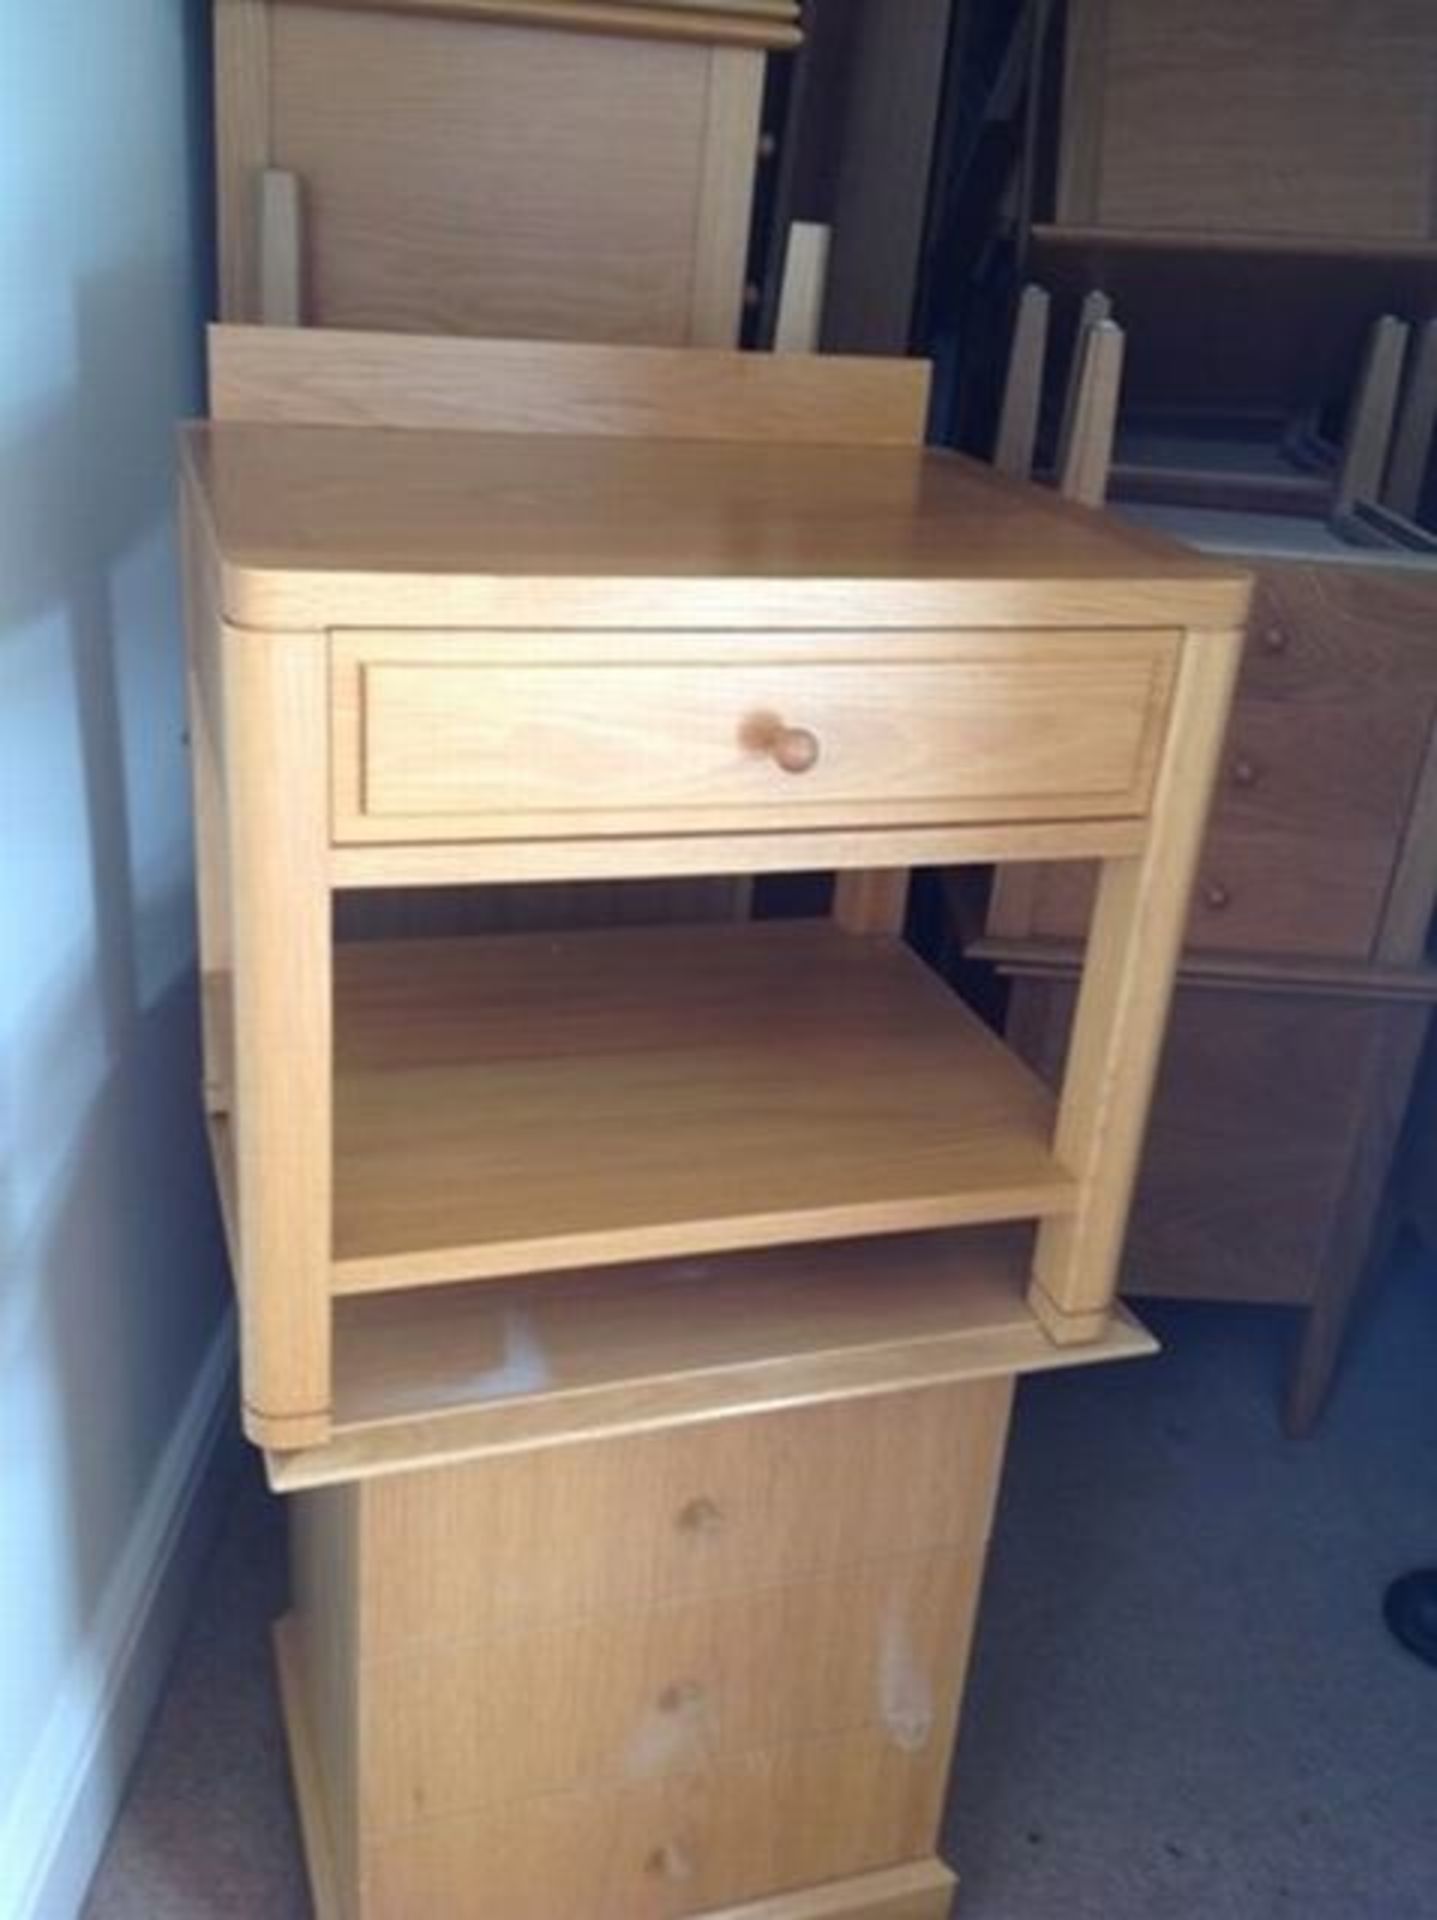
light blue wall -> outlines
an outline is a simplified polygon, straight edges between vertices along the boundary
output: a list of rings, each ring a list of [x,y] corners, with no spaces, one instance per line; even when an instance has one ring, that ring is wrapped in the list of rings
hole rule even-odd
[[[191,865],[172,513],[174,421],[197,408],[200,317],[208,276],[205,56],[201,0],[0,0],[0,968],[0,1811],[16,1789],[86,1643],[162,1449],[222,1312],[223,1268],[197,1114]]]

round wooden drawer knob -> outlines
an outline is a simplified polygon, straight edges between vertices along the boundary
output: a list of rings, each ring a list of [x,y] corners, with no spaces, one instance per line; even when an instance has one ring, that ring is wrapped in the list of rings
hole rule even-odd
[[[1202,895],[1205,906],[1213,911],[1221,911],[1227,908],[1232,898],[1230,890],[1218,880],[1203,884]]]
[[[1260,769],[1254,761],[1245,756],[1239,756],[1231,765],[1231,780],[1233,785],[1240,788],[1249,789],[1257,785],[1260,777]]]
[[[775,763],[786,773],[798,775],[809,772],[819,760],[821,748],[818,736],[807,728],[783,726],[775,730],[769,745],[769,752]]]
[[[1280,654],[1286,651],[1288,644],[1288,635],[1284,628],[1276,623],[1271,623],[1263,630],[1261,638],[1264,649],[1271,654]]]
[[[694,1871],[693,1861],[686,1850],[674,1843],[666,1843],[652,1850],[645,1863],[645,1871],[652,1876],[672,1882],[684,1882],[692,1879]]]
[[[681,1532],[696,1536],[711,1536],[719,1532],[723,1525],[723,1513],[714,1501],[705,1496],[699,1496],[686,1503],[677,1514],[677,1525]]]

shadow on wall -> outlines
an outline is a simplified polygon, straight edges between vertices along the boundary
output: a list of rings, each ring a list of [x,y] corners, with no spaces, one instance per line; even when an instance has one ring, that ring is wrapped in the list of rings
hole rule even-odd
[[[173,535],[173,424],[199,391],[194,235],[179,229],[167,253],[118,265],[73,287],[71,332],[34,376],[24,364],[6,366],[6,410],[15,422],[30,384],[45,398],[3,449],[5,564],[0,570],[0,922],[0,1562],[8,1574],[0,1615],[0,1804],[45,1742],[97,1615],[158,1460],[224,1308],[224,1258],[201,1129],[190,839],[178,586]],[[191,132],[204,121],[202,28],[187,23]],[[60,405],[43,382],[58,364],[73,381]],[[190,194],[192,222],[208,201]]]

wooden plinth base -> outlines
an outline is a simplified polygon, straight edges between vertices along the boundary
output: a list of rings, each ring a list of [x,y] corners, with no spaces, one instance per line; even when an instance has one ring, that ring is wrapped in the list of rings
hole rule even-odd
[[[948,1920],[956,1883],[954,1873],[939,1860],[930,1859],[735,1906],[706,1910],[693,1920]],[[274,1628],[274,1645],[281,1704],[306,1864],[317,1920],[350,1920],[336,1872],[322,1772],[311,1725],[297,1639],[291,1620],[281,1619]]]

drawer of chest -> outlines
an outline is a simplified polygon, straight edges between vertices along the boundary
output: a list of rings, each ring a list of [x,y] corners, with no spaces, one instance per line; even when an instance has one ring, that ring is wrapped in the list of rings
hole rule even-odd
[[[619,1613],[426,1648],[365,1666],[360,1674],[361,1724],[358,1745],[365,1827],[377,1836],[447,1812],[499,1806],[541,1794],[623,1783],[711,1767],[723,1756],[863,1727],[877,1728],[906,1752],[927,1752],[938,1769],[945,1766],[982,1557],[947,1547],[845,1568],[823,1580],[705,1595],[635,1613]]]
[[[1395,856],[1393,845],[1370,836],[1275,830],[1234,830],[1219,819],[1205,841],[1185,933],[1186,946],[1193,951],[1284,954],[1358,959],[1370,956],[1377,936]],[[1095,871],[1089,863],[1071,862],[1014,874],[1004,869],[995,888],[989,926],[993,936],[1078,941],[1087,931],[1095,895]]]
[[[865,1561],[946,1545],[977,1553],[985,1539],[1006,1419],[1008,1384],[998,1381],[966,1383],[694,1425],[447,1466],[376,1481],[366,1491],[364,1554],[371,1569],[361,1624],[362,1657],[367,1661],[435,1645],[652,1607],[690,1597],[819,1578]]]
[[[792,1890],[813,1888],[929,1855],[941,1810],[946,1764],[912,1752],[879,1731],[865,1730],[726,1757],[711,1768],[604,1790],[532,1796],[489,1818],[467,1814],[443,1816],[364,1847],[361,1856],[361,1910],[368,1920],[414,1920],[420,1915],[450,1920],[677,1920]],[[907,1911],[931,1910],[916,1900]]]
[[[1430,718],[1426,705],[1369,689],[1347,699],[1242,697],[1234,707],[1185,936],[1190,948],[1361,958],[1373,950],[1428,738]],[[1094,893],[1094,870],[1084,862],[1005,871],[995,894],[989,929],[996,936],[1080,939],[1089,921]]]
[[[365,632],[333,635],[333,831],[340,842],[527,837],[1141,815],[1148,805],[1179,642],[1173,633],[976,634],[972,633],[802,634],[479,635]]]

